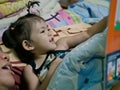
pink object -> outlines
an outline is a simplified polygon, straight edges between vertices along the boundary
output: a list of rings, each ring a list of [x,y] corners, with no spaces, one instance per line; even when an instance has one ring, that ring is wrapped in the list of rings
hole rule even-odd
[[[45,20],[47,24],[54,28],[55,28],[68,25],[74,24],[73,20],[72,19],[69,15],[65,10],[62,9],[60,10],[53,15],[53,14],[50,15],[51,17]]]
[[[72,19],[69,15],[65,10],[62,9],[58,11],[58,12],[63,19],[68,23],[68,25],[74,24],[73,20]]]

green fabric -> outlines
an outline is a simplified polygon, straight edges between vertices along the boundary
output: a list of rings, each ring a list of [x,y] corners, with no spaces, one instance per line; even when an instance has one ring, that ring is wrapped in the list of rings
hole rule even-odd
[[[68,10],[65,11],[70,15],[70,17],[73,19],[74,23],[81,23],[82,21],[83,20],[79,17],[81,16],[79,16],[73,12],[72,12]]]

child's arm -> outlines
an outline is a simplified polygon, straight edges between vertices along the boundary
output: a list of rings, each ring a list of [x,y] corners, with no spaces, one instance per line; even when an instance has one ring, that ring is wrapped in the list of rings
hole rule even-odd
[[[27,65],[24,69],[24,73],[23,71],[25,81],[27,86],[27,90],[46,90],[47,87],[51,78],[57,67],[60,63],[62,60],[59,58],[56,59],[56,60],[51,63],[50,68],[45,78],[41,84],[40,85],[39,79],[34,73],[31,66],[29,65]]]
[[[36,90],[37,85],[39,84],[39,79],[38,78],[34,73],[31,66],[29,65],[27,65],[24,69],[23,75],[24,75],[25,82],[27,87],[27,90]]]
[[[92,36],[96,34],[104,31],[107,26],[107,18],[109,17],[106,17],[102,19],[102,20],[95,24],[91,27],[88,28],[88,30],[82,32],[74,36],[65,37],[60,39],[56,42],[57,44],[57,48],[55,49],[59,50],[64,49],[62,50],[67,49],[74,47],[79,44],[90,38]]]

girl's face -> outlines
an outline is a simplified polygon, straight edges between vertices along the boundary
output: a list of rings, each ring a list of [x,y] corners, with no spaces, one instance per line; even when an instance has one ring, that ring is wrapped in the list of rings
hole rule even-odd
[[[54,42],[54,37],[51,30],[45,22],[43,21],[40,22],[36,21],[36,23],[34,23],[32,27],[33,27],[31,33],[31,40],[34,47],[34,50],[35,52],[43,54],[51,50],[54,50],[56,47],[55,40]]]
[[[5,87],[9,88],[13,86],[14,86],[15,82],[14,78],[13,77],[13,72],[11,70],[11,64],[10,64],[8,55],[6,55],[6,54],[2,52],[1,47],[0,49],[0,88]]]

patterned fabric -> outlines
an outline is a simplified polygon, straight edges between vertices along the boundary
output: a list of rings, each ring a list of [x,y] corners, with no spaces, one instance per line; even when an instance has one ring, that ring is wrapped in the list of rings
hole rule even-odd
[[[60,10],[54,14],[49,15],[52,17],[49,17],[47,20],[46,18],[46,23],[52,27],[55,28],[68,25],[74,24],[73,20],[72,19],[69,15],[65,10],[62,9]]]
[[[0,4],[0,18],[2,18],[15,12],[25,7],[29,0],[18,0],[14,2],[7,2]]]
[[[75,13],[70,11],[71,10],[64,10],[67,12],[74,22],[75,23],[81,23],[82,22],[82,18],[80,18],[80,16]]]
[[[36,68],[34,69],[38,72],[36,73],[38,76],[41,83],[45,78],[45,76],[46,76],[49,69],[50,65],[56,58],[57,57],[53,54],[48,54],[45,60],[42,65],[38,68]]]
[[[0,0],[0,4],[6,2],[13,2],[17,0]]]

